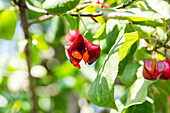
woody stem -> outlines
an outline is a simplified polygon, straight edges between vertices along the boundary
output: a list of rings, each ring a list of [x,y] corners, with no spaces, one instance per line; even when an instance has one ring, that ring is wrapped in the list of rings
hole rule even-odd
[[[31,44],[30,39],[31,37],[28,29],[29,27],[28,19],[28,15],[26,7],[26,0],[20,0],[17,2],[14,0],[15,1],[13,2],[18,4],[15,4],[19,6],[20,18],[21,22],[21,26],[22,26],[25,38],[26,40],[27,38],[28,42],[26,46],[25,45],[25,49],[24,53],[25,51],[27,65],[28,71],[29,88],[31,96],[32,105],[32,109],[31,113],[36,113],[38,112],[37,105],[37,101],[35,92],[34,79],[31,74],[31,54],[30,50]]]

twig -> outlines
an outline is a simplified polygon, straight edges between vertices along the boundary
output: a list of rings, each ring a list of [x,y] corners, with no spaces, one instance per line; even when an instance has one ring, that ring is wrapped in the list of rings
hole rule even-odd
[[[99,12],[99,13],[85,14],[70,14],[71,16],[75,16],[79,17],[79,15],[82,17],[93,17],[102,16],[103,14],[103,12]]]
[[[27,2],[26,1],[26,6],[28,9],[33,11],[36,12],[44,14],[46,14],[46,16],[39,17],[38,19],[30,21],[29,25],[30,25],[37,22],[45,20],[50,18],[54,16],[55,15],[52,16],[52,14],[50,14],[45,10],[32,6]],[[79,15],[82,17],[93,17],[102,16],[103,14],[103,12],[99,12],[99,13],[85,14],[70,13],[71,16],[75,16],[79,17]],[[118,6],[113,8],[113,9],[117,9],[124,8],[128,6],[134,2],[136,0],[131,0],[133,1],[130,1],[126,3],[124,3]],[[90,1],[86,3],[92,2]],[[82,4],[84,4],[83,2]]]
[[[34,23],[38,22],[52,18],[54,15],[48,14],[50,15],[45,15],[40,17],[37,19],[29,21],[29,26]]]
[[[88,1],[83,1],[79,3],[79,5],[83,4],[87,4],[93,2],[90,0]]]
[[[168,20],[161,19],[164,23],[168,32],[169,28],[170,29],[168,24],[167,21]]]
[[[32,20],[29,22],[29,26],[30,25],[34,23],[46,20],[51,18],[55,16],[56,15],[49,14],[48,15],[44,15],[38,18],[38,19]],[[68,15],[75,16],[79,17],[79,15],[81,16],[88,17],[93,17],[102,16],[103,14],[103,12],[99,12],[99,13],[85,14],[71,14]]]
[[[25,48],[25,52],[27,64],[29,77],[28,77],[30,85],[29,83],[29,87],[31,94],[32,97],[31,97],[33,105],[32,109],[32,113],[37,113],[37,101],[35,91],[34,83],[34,79],[31,75],[31,60],[30,56],[31,58],[30,51],[30,44],[29,40],[30,38],[30,34],[28,30],[29,25],[28,22],[28,16],[27,11],[25,5],[26,7],[25,0],[19,0],[18,5],[19,5],[20,17],[21,21],[21,25],[23,29],[25,37],[28,41],[28,42]]]
[[[49,13],[45,10],[38,8],[35,7],[30,5],[27,1],[26,4],[26,5],[28,9],[33,11],[36,12],[44,14],[49,15]],[[72,16],[77,16],[78,17],[80,15],[80,16],[93,17],[101,16],[104,14],[101,12],[99,13],[85,14],[77,14],[78,13],[74,14],[69,14]],[[50,14],[50,15],[51,15],[52,14]]]
[[[123,3],[120,5],[113,8],[114,9],[119,9],[124,8],[130,5],[135,1],[137,0],[132,0],[130,1],[126,2],[128,3]]]
[[[56,15],[49,14],[46,10],[45,10],[32,6],[27,2],[26,1],[26,6],[28,9],[33,11],[36,12],[44,14],[47,14],[45,15],[44,15],[38,18],[39,19],[32,20],[29,22],[29,26],[30,25],[34,23],[42,21],[50,18]],[[79,15],[83,17],[93,17],[102,16],[103,14],[103,12],[98,12],[100,13],[85,14],[81,14],[73,13],[72,15],[72,13],[68,15],[75,16],[79,17]]]

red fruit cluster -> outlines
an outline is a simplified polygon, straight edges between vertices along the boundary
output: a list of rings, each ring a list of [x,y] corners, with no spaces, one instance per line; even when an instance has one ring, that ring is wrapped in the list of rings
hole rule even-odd
[[[90,65],[97,60],[100,55],[100,46],[98,45],[96,45],[87,40],[87,39],[80,34],[78,36],[74,36],[76,37],[73,42],[72,44],[65,46],[66,51],[66,55],[70,61],[73,65],[74,66],[80,69],[81,68],[79,64],[79,62],[83,59],[86,65],[88,63]]]
[[[156,59],[145,59],[144,62],[143,75],[145,79],[152,80],[156,80],[160,78],[160,79],[169,80],[170,78],[170,59],[161,61],[156,61]]]

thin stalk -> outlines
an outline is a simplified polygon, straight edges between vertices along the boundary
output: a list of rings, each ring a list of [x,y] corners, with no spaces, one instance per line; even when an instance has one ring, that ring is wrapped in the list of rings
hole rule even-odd
[[[83,20],[79,14],[78,15],[84,26],[85,30],[85,32],[83,36],[84,36],[88,33],[89,33],[87,28]]]

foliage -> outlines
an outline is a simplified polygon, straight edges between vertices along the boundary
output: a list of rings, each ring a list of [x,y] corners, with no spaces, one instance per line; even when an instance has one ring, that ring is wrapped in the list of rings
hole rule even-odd
[[[21,4],[15,0],[1,0],[0,3],[0,113],[31,113],[36,104],[39,113],[96,113],[105,111],[107,113],[169,113],[170,101],[167,100],[170,95],[170,80],[159,79],[154,81],[143,78],[144,59],[155,59],[158,61],[165,61],[170,58],[170,34],[170,6],[169,1],[159,0],[102,0],[92,0],[90,3],[85,0],[71,0],[63,0],[65,5],[72,8],[64,10],[65,6],[56,6],[57,0],[53,4],[53,0],[26,0],[27,4],[27,12],[23,12],[28,20],[23,21],[21,17]],[[88,40],[95,44],[100,46],[101,51],[100,56],[92,65],[86,65],[78,60],[78,62],[81,66],[80,70],[72,65],[72,60],[66,58],[64,46],[72,43],[65,40],[65,37],[71,30],[78,30],[86,38],[84,43],[89,47],[90,42],[85,42]],[[83,55],[87,48],[76,48]],[[23,24],[29,25],[24,29]],[[81,46],[82,42],[75,42]],[[56,11],[57,7],[59,7],[60,12]],[[35,99],[31,97],[35,94]],[[75,2],[72,7],[72,1]],[[27,50],[31,50],[29,54]],[[66,1],[70,3],[65,4]],[[42,4],[45,8],[43,10]],[[29,33],[30,38],[27,37]],[[30,71],[28,63],[30,65]]]

